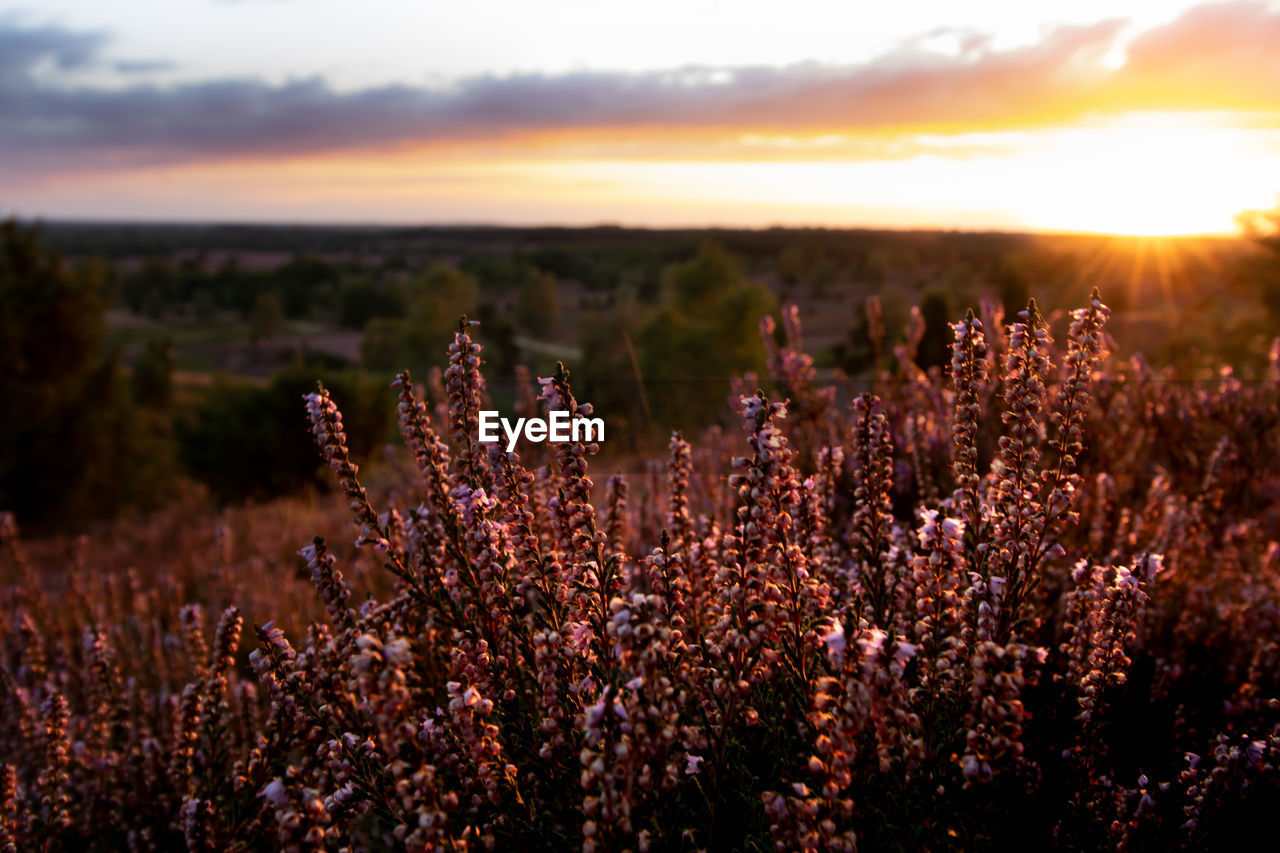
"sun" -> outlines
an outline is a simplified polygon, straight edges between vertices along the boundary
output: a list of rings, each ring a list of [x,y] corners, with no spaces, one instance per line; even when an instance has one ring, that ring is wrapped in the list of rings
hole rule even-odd
[[[1280,180],[1277,153],[1268,150],[1255,133],[1233,126],[1219,116],[1156,114],[1142,114],[1092,126],[1051,131],[1036,149],[1023,157],[1030,172],[1024,214],[1028,224],[1040,229],[1082,231],[1142,236],[1235,233],[1235,215],[1255,202],[1263,204]]]
[[[840,147],[796,144],[755,160],[724,150],[724,158],[689,159],[609,157],[561,160],[528,166],[546,185],[563,185],[562,199],[574,198],[645,219],[662,210],[668,224],[693,222],[862,225],[1082,232],[1155,237],[1236,233],[1235,216],[1243,209],[1273,207],[1271,196],[1280,185],[1280,156],[1274,135],[1234,124],[1230,115],[1219,113],[1141,113],[1041,129],[906,137],[909,156],[892,156],[891,144]]]

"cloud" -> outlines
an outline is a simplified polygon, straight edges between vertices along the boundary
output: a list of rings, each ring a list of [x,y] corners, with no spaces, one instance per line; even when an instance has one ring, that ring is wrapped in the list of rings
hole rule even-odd
[[[173,70],[178,66],[174,62],[167,60],[119,60],[112,63],[112,69],[121,74],[142,74]]]
[[[1114,96],[1149,103],[1157,108],[1236,108],[1255,109],[1280,106],[1280,17],[1280,11],[1260,2],[1229,2],[1194,7],[1173,23],[1138,35],[1127,47],[1128,63],[1115,75]]]
[[[610,136],[719,139],[746,134],[889,134],[980,131],[1042,126],[1094,114],[1146,109],[1275,109],[1280,101],[1280,16],[1258,2],[1237,2],[1197,7],[1167,25],[1139,34],[1127,45],[1128,63],[1115,70],[1104,61],[1123,36],[1124,20],[1056,28],[1033,45],[998,51],[983,34],[937,29],[865,64],[691,68],[634,73],[598,71],[471,77],[436,86],[397,85],[340,93],[319,76],[276,85],[249,78],[157,86],[134,84],[118,88],[54,86],[31,73],[40,65],[73,68],[100,60],[105,41],[100,34],[0,26],[0,146],[14,163],[45,169],[181,162],[214,158],[271,157],[376,146],[489,141],[516,143],[540,134],[582,140]],[[935,54],[921,45],[948,38],[957,49]]]
[[[12,81],[16,78],[25,78],[43,63],[50,63],[60,69],[68,70],[89,65],[106,43],[106,35],[95,32],[76,32],[53,26],[25,28],[0,20],[0,81]]]

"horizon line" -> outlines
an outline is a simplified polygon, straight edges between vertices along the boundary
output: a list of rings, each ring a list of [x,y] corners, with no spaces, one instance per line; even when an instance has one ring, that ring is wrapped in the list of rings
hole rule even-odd
[[[907,234],[916,233],[997,234],[1015,236],[1076,237],[1103,237],[1158,240],[1165,239],[1248,239],[1243,231],[1192,232],[1157,234],[1080,229],[1054,229],[950,226],[921,224],[917,226],[864,224],[798,223],[763,223],[756,225],[701,223],[653,224],[597,220],[587,222],[551,221],[441,220],[437,221],[355,220],[294,220],[270,218],[258,219],[200,219],[177,216],[162,219],[144,218],[113,218],[61,216],[51,217],[25,215],[10,211],[3,218],[38,226],[127,227],[194,227],[217,228],[251,227],[264,228],[391,230],[416,229],[465,230],[605,230],[662,232],[703,231],[747,232],[792,231],[872,232]]]

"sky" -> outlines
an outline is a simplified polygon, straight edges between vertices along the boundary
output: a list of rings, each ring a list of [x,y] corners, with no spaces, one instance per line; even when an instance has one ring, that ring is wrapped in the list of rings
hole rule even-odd
[[[121,0],[0,0],[0,214],[51,219],[309,222],[929,227],[1159,234],[1232,232],[1239,211],[1275,207],[1280,197],[1280,4],[1247,0],[1221,3],[1072,0],[937,2],[703,0]]]

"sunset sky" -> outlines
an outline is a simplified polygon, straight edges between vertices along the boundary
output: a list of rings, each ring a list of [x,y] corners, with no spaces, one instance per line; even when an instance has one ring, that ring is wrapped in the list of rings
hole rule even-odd
[[[1280,184],[1280,4],[1257,2],[892,2],[641,0],[363,0],[30,0],[0,1],[0,216],[149,220],[551,224],[746,225],[798,224],[1104,231],[1149,234],[1227,232],[1242,209],[1275,207]]]

